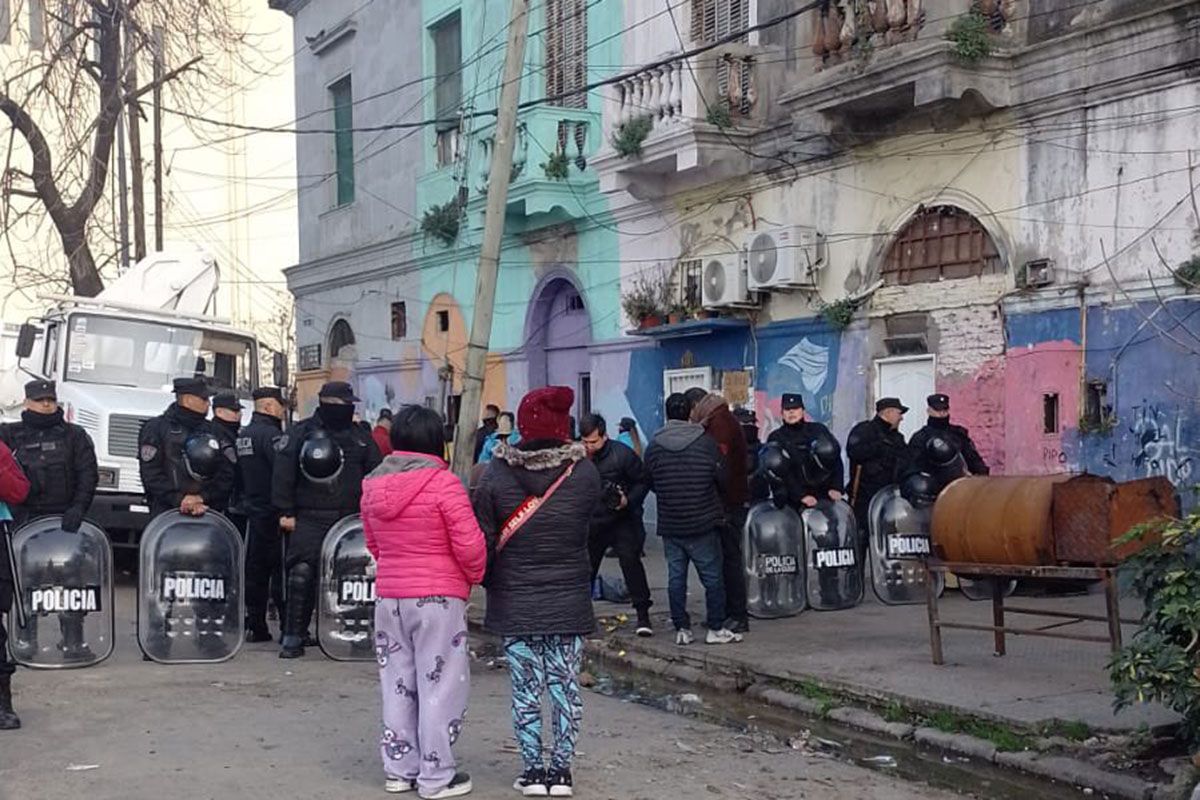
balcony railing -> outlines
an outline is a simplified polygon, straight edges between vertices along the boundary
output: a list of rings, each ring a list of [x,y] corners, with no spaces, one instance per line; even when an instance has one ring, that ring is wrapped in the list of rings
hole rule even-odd
[[[812,50],[817,71],[854,59],[866,60],[881,49],[920,38],[941,38],[959,17],[975,12],[982,16],[993,33],[1003,32],[1015,17],[1014,0],[891,0],[831,0],[811,13]]]
[[[589,160],[599,147],[598,113],[545,105],[523,113],[518,121],[510,182],[514,184],[528,180],[568,180],[579,177],[586,171]],[[477,138],[471,162],[474,172],[474,188],[481,194],[486,193],[495,142],[495,128],[483,130]],[[551,175],[557,169],[566,171]]]
[[[640,118],[650,121],[652,131],[660,131],[683,123],[724,121],[727,115],[731,123],[752,117],[757,110],[758,92],[756,86],[755,56],[752,49],[744,45],[733,44],[687,59],[672,60],[644,70],[616,84],[616,108],[607,121],[612,132]]]

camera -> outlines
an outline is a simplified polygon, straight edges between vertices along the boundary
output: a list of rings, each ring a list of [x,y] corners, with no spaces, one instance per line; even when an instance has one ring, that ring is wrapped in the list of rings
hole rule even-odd
[[[617,483],[612,481],[605,481],[602,490],[601,497],[601,501],[604,507],[611,511],[619,511],[624,494],[623,487]]]

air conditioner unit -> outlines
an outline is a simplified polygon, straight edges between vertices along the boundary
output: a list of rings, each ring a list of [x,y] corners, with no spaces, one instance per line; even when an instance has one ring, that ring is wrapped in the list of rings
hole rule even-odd
[[[1049,259],[1038,259],[1026,262],[1017,275],[1017,284],[1019,288],[1036,288],[1051,285],[1055,280],[1054,262]]]
[[[748,284],[750,290],[757,291],[800,288],[815,288],[819,273],[826,261],[824,237],[813,228],[800,226],[748,232],[744,243],[748,259]]]
[[[727,307],[746,303],[749,299],[746,269],[738,253],[718,257],[714,256],[705,259],[702,274],[702,304],[705,309]]]

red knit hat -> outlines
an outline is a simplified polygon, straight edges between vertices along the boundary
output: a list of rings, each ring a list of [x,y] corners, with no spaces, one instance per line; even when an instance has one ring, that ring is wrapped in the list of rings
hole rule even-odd
[[[561,441],[569,441],[570,435],[569,415],[573,405],[574,393],[571,388],[563,386],[549,386],[532,391],[523,398],[518,408],[518,430],[522,441],[551,439]]]

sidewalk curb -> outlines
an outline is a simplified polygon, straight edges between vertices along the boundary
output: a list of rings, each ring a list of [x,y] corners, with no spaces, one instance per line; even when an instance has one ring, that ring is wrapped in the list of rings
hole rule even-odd
[[[837,695],[841,701],[864,701],[867,706],[900,700],[919,710],[959,710],[885,693],[866,693],[811,676],[781,677],[764,673],[751,673],[735,661],[697,648],[679,648],[678,657],[669,658],[640,649],[634,637],[610,636],[606,639],[585,636],[585,655],[600,662],[667,679],[692,687],[744,694],[746,698],[817,719],[826,719],[849,727],[972,758],[1066,784],[1088,788],[1112,798],[1124,800],[1157,800],[1170,797],[1171,786],[1151,783],[1129,775],[1111,772],[1079,759],[1027,751],[999,751],[992,742],[974,736],[888,721],[867,707],[841,705],[831,708],[827,704],[772,685],[772,681],[809,682]],[[478,616],[468,616],[468,627],[475,633],[491,637]],[[1010,724],[999,717],[992,720]]]

